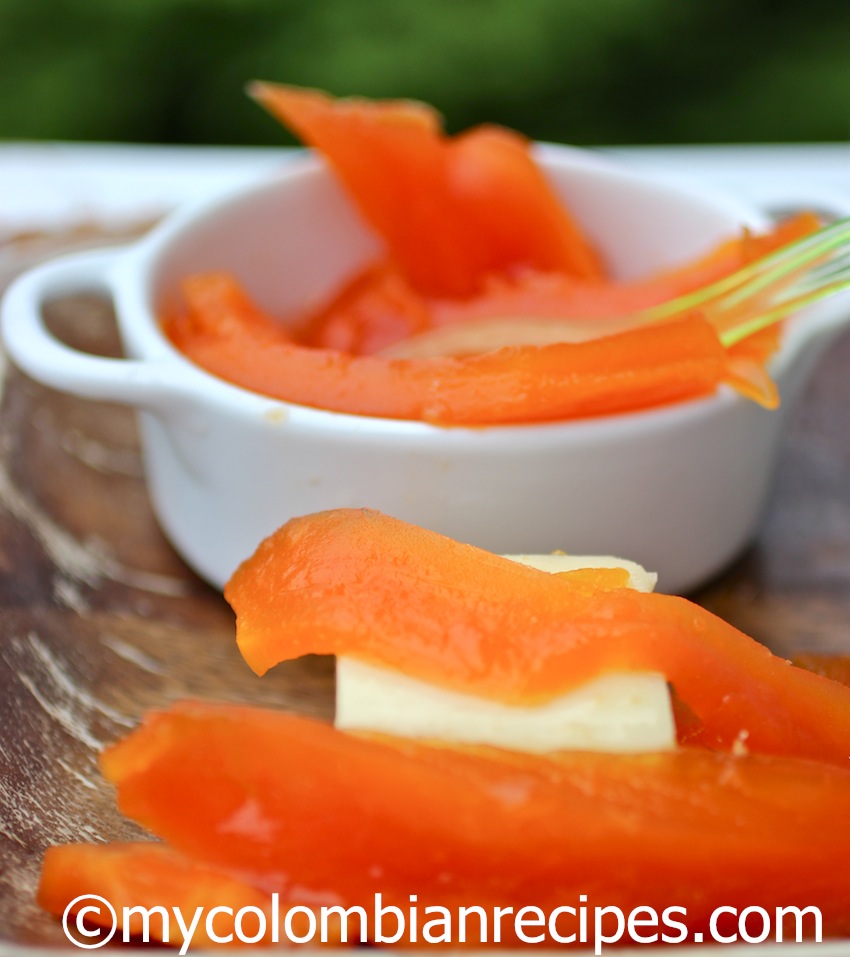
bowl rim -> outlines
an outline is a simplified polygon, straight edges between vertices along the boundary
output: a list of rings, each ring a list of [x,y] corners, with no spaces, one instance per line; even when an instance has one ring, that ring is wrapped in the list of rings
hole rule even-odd
[[[163,381],[171,381],[173,390],[244,418],[313,431],[359,435],[366,433],[412,439],[437,436],[467,444],[473,435],[478,446],[526,435],[531,443],[569,437],[581,442],[597,437],[600,441],[623,431],[646,433],[692,423],[746,400],[725,384],[709,395],[636,410],[572,419],[486,425],[443,425],[422,421],[342,412],[270,397],[225,380],[197,365],[168,340],[159,323],[153,299],[153,276],[167,255],[169,245],[191,230],[203,228],[203,223],[283,185],[295,185],[303,179],[329,175],[330,170],[323,158],[311,150],[296,150],[275,173],[180,205],[144,236],[120,252],[113,264],[109,275],[119,330],[133,357],[158,363]],[[657,189],[725,213],[745,227],[763,228],[769,220],[757,207],[712,188],[675,181],[634,170],[616,160],[584,148],[548,143],[533,143],[533,154],[546,166],[579,169],[641,187]],[[784,340],[773,361],[778,364],[786,347]]]

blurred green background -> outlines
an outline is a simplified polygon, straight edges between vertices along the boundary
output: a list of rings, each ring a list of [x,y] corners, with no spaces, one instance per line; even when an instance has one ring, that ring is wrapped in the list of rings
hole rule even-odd
[[[243,95],[245,80],[260,78],[320,87],[338,94],[421,98],[441,108],[452,131],[484,120],[504,123],[537,138],[581,144],[848,140],[850,136],[850,0],[531,0],[0,0],[0,138],[272,145],[289,141],[279,128]]]

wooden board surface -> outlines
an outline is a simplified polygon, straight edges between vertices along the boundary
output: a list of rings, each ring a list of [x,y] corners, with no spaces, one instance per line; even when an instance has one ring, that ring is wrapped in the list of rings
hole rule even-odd
[[[97,754],[102,745],[124,734],[145,710],[188,696],[281,706],[328,718],[332,710],[332,668],[326,659],[309,659],[280,667],[260,681],[247,669],[235,649],[232,614],[220,595],[199,581],[176,556],[158,530],[145,491],[133,414],[123,408],[73,399],[40,387],[9,367],[0,410],[0,904],[0,942],[63,944],[60,926],[37,910],[33,898],[43,848],[57,842],[122,839],[139,833],[114,810],[112,791],[99,780]],[[850,337],[846,337],[829,353],[794,418],[779,464],[773,495],[757,542],[732,568],[694,598],[785,656],[802,649],[850,652],[850,425]],[[88,350],[115,355],[117,347],[110,307],[98,300],[77,297],[53,304],[50,319],[65,338]]]

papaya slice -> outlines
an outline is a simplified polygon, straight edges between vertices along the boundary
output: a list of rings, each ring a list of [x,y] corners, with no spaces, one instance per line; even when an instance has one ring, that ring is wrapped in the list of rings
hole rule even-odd
[[[241,881],[231,874],[187,857],[160,843],[139,843],[100,845],[73,844],[48,848],[44,857],[37,897],[39,906],[60,918],[74,900],[82,895],[96,895],[109,902],[115,912],[120,941],[125,934],[144,942],[144,937],[174,946],[240,944],[234,933],[234,914],[242,908],[255,908],[263,917],[246,915],[241,931],[245,937],[257,936],[257,942],[270,942],[272,899],[270,895]],[[83,916],[107,930],[114,924],[105,908],[100,912],[89,911]],[[177,907],[190,927],[198,907],[205,911],[188,938],[172,910]],[[214,906],[221,909],[209,923],[205,918]],[[157,908],[147,920],[142,911]],[[92,902],[83,899],[81,907]]]
[[[587,337],[606,334],[604,321],[594,334],[594,322],[614,318],[627,321],[641,311],[703,288],[777,249],[818,230],[820,223],[813,214],[801,213],[758,236],[745,231],[740,237],[724,242],[705,257],[675,269],[666,270],[638,280],[626,281],[585,282],[559,272],[524,271],[519,275],[495,274],[488,277],[480,293],[471,299],[421,298],[389,261],[369,266],[332,295],[328,302],[302,322],[310,329],[309,337],[298,337],[303,344],[322,347],[343,348],[356,354],[371,354],[432,330],[494,320],[511,320],[517,325],[516,341],[522,342],[521,330],[541,320],[581,321],[587,325]],[[730,350],[733,355],[742,355],[744,346],[758,341],[761,346],[752,357],[763,365],[779,344],[779,327],[752,337]],[[419,300],[415,323],[403,322],[413,312],[412,301]],[[398,325],[390,331],[388,317],[390,310],[398,315]],[[342,333],[349,325],[353,330],[348,336]],[[364,334],[364,330],[375,328],[374,335]]]
[[[827,765],[758,755],[738,757],[697,750],[639,756],[562,753],[541,758],[485,748],[448,748],[389,738],[359,738],[297,716],[237,706],[185,703],[147,717],[141,728],[103,754],[102,767],[117,788],[120,809],[193,859],[243,875],[253,886],[293,894],[321,890],[341,903],[373,909],[373,894],[407,911],[413,893],[420,905],[539,906],[545,911],[588,895],[588,906],[654,906],[659,914],[672,903],[687,909],[686,925],[692,930],[707,928],[710,913],[716,906],[818,906],[827,935],[850,932],[850,832],[824,826],[824,821],[845,819],[850,809],[850,772]]]
[[[850,687],[850,656],[844,655],[833,655],[810,653],[805,653],[794,656],[793,663],[797,666]]]
[[[230,275],[207,274],[188,278],[183,285],[188,308],[171,315],[164,326],[173,343],[193,361],[222,379],[275,398],[339,412],[424,421],[442,425],[486,425],[547,421],[628,411],[711,394],[726,375],[726,354],[711,326],[696,316],[586,342],[510,347],[482,355],[412,360],[350,355],[339,351],[312,349],[293,343],[287,331],[271,317],[263,317]]]
[[[585,318],[589,319],[629,316],[705,287],[782,247],[817,231],[821,224],[813,213],[801,213],[783,221],[764,233],[756,235],[744,230],[741,236],[727,240],[698,260],[636,280],[587,283],[555,272],[525,273],[517,277],[495,275],[489,278],[482,295],[467,301],[438,301],[434,303],[432,322],[435,326],[467,321],[471,319],[500,317]]]
[[[331,300],[316,312],[299,318],[296,338],[299,344],[314,348],[335,350],[354,355],[374,354],[424,331],[430,326],[430,316],[426,300],[415,292],[397,268],[386,262],[379,262],[370,266],[345,285]]]
[[[657,671],[667,676],[677,694],[705,726],[700,741],[721,750],[744,746],[754,752],[804,757],[850,767],[850,688],[795,667],[701,607],[678,597],[595,587],[592,582],[541,572],[373,511],[341,509],[293,519],[263,542],[227,583],[224,594],[237,615],[237,643],[246,662],[260,675],[281,661],[312,653],[350,655],[444,687],[505,702],[531,704],[549,700],[606,671]]]
[[[250,89],[255,98],[305,142],[321,152],[364,217],[385,242],[390,257],[417,291],[430,296],[467,297],[478,293],[487,274],[528,268],[559,271],[586,278],[603,278],[599,257],[562,205],[531,155],[528,142],[518,134],[493,127],[480,128],[453,139],[442,133],[440,116],[429,105],[407,101],[373,101],[357,98],[336,100],[322,92],[266,83],[254,83]]]
[[[497,341],[488,356],[462,356],[462,363],[363,364],[351,360],[376,355],[443,326],[506,318],[522,326],[524,320],[626,317],[700,287],[818,227],[816,217],[806,213],[757,238],[745,233],[692,264],[638,282],[620,283],[608,280],[598,255],[561,203],[520,134],[489,125],[448,138],[434,109],[412,101],[337,100],[318,91],[258,82],[250,91],[271,112],[322,153],[365,218],[385,244],[388,254],[354,277],[315,312],[290,319],[291,332],[259,311],[235,280],[219,274],[191,277],[185,284],[187,307],[164,317],[165,330],[177,347],[213,374],[272,397],[336,411],[454,425],[484,425],[550,421],[642,409],[710,394],[723,381],[771,409],[780,397],[763,366],[780,341],[773,330],[733,347],[725,358],[699,317],[683,317],[659,330],[600,331],[604,345],[582,349],[560,343],[528,344],[513,331],[505,348]]]

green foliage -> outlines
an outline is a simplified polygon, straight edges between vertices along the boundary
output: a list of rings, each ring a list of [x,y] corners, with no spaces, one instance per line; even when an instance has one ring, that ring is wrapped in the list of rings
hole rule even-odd
[[[253,77],[316,86],[338,94],[421,98],[441,108],[451,130],[484,121],[501,122],[539,138],[583,144],[598,143],[842,140],[850,135],[850,4],[843,0],[803,4],[796,0],[83,0],[0,0],[0,77],[5,94],[0,103],[0,137],[218,143],[287,143],[278,126],[243,96],[244,83]]]

